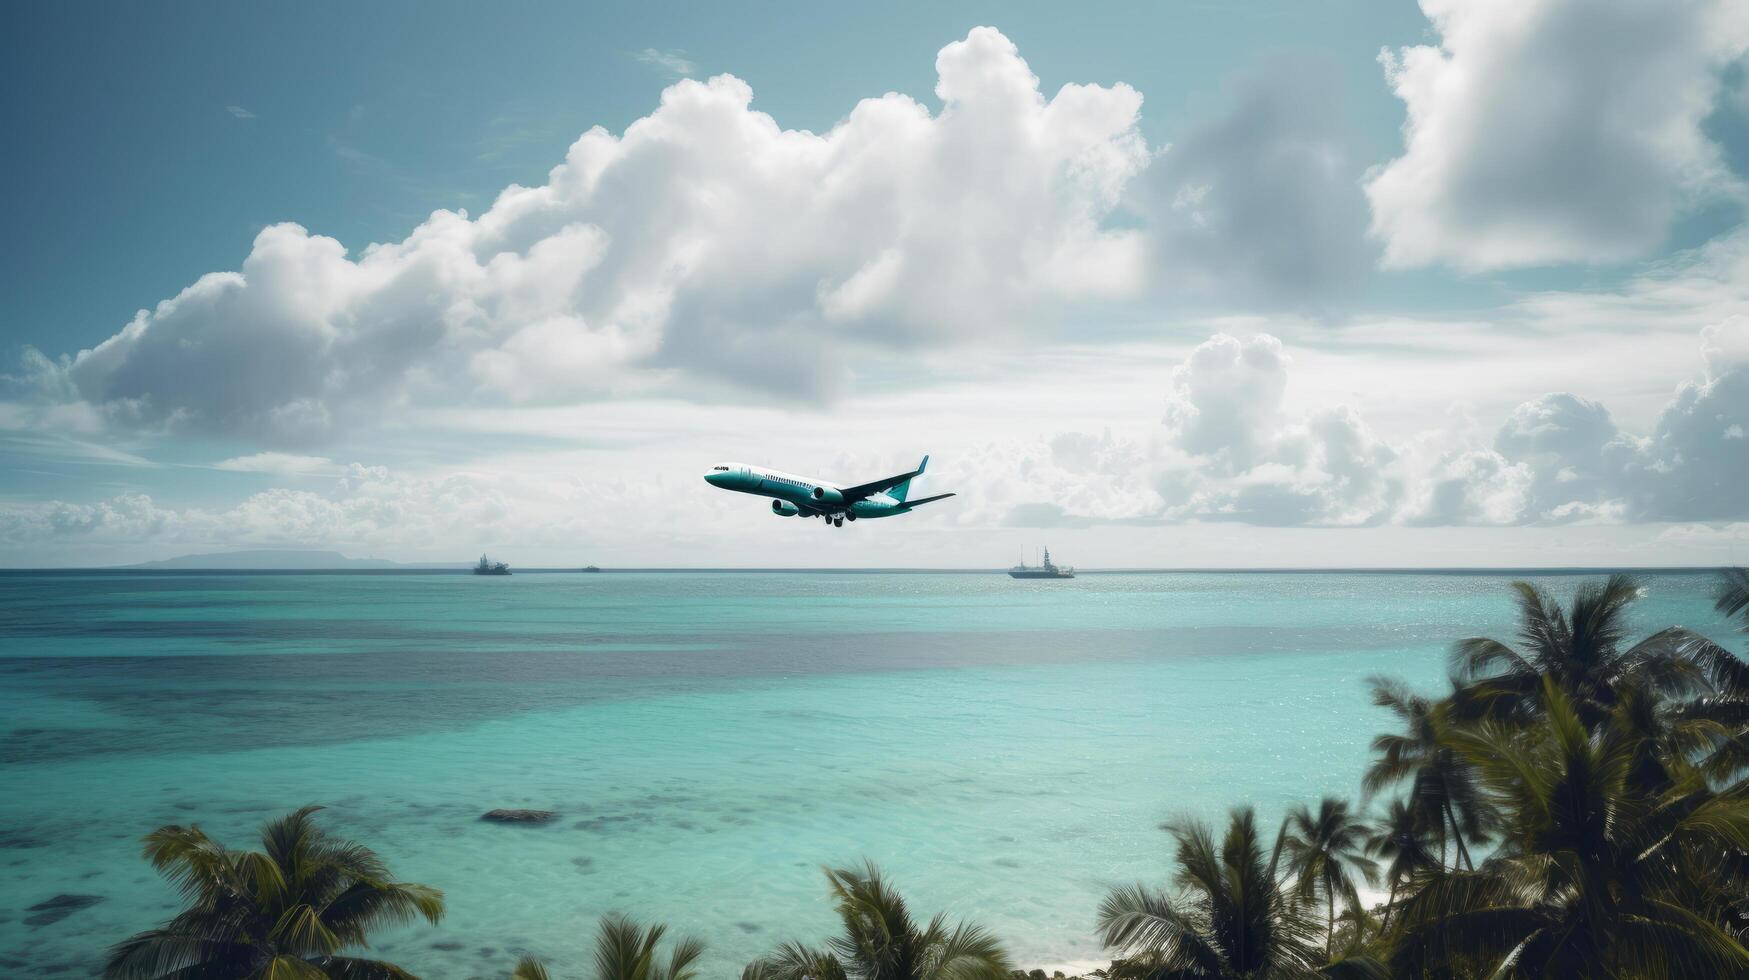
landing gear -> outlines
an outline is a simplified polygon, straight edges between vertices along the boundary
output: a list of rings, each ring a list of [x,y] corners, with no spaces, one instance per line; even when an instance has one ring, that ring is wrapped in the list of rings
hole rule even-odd
[[[844,517],[840,516],[833,519],[833,523],[835,527],[842,527],[844,522]]]

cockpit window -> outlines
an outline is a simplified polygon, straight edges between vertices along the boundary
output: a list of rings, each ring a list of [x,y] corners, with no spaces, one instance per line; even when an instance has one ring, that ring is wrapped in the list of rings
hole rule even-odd
[[[713,471],[726,472],[730,469],[728,466],[719,465],[713,467]]]

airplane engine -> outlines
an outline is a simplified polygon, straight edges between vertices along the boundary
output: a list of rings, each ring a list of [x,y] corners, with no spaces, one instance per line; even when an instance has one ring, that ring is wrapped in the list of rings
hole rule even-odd
[[[773,513],[778,516],[785,517],[791,517],[796,516],[799,512],[799,508],[795,505],[785,501],[779,500],[773,500],[771,508]]]
[[[844,499],[842,494],[838,490],[817,486],[812,491],[812,496],[815,501],[823,504],[834,505],[843,503]]]

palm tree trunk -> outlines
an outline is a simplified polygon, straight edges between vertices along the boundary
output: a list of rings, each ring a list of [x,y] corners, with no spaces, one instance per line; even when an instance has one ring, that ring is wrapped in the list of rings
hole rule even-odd
[[[1381,935],[1387,933],[1398,887],[1399,877],[1393,873],[1390,877],[1391,884],[1384,917],[1379,930]]]
[[[1334,888],[1327,888],[1327,906],[1328,926],[1326,950],[1326,963],[1330,960],[1333,949],[1333,940],[1335,923],[1334,912]]]
[[[1453,810],[1448,799],[1444,804],[1446,815],[1450,821],[1453,836],[1457,852],[1454,858],[1454,871],[1460,862],[1470,870],[1475,870],[1463,841],[1461,832]],[[1443,845],[1442,847],[1442,863],[1443,861]]]

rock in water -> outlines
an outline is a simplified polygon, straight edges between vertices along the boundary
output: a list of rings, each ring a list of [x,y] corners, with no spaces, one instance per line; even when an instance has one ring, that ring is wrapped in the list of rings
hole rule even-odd
[[[494,809],[484,814],[481,819],[488,822],[526,824],[540,824],[549,822],[557,818],[558,814],[553,811],[529,809]]]
[[[103,896],[72,894],[62,894],[28,907],[27,911],[37,913],[24,919],[25,924],[35,927],[45,926],[60,921],[78,910],[89,907],[103,901]]]

